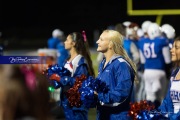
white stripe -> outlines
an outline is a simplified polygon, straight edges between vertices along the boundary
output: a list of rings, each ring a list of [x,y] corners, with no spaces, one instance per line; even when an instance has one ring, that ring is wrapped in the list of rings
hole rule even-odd
[[[123,101],[119,103],[117,102],[110,104],[106,104],[100,101],[100,103],[102,106],[115,107],[121,104],[126,101],[128,97],[127,98],[123,100]]]
[[[73,70],[72,74],[70,75],[73,76],[74,74],[74,73],[76,70],[78,66],[78,62],[79,62],[82,56],[83,55],[78,54],[80,55],[78,55],[72,60]]]
[[[126,62],[130,67],[130,65],[127,61],[122,58],[117,59],[121,62]]]

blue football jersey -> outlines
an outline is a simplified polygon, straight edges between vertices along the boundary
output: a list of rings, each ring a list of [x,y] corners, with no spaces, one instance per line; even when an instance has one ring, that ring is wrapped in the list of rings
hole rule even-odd
[[[151,40],[148,38],[144,38],[139,41],[139,48],[143,55],[145,59],[145,61],[144,68],[147,69],[159,69],[164,70],[165,68],[165,59],[163,53],[163,48],[168,47],[168,43],[169,43],[167,39],[163,37],[158,37],[156,38],[152,40]],[[169,49],[168,52],[170,52]]]

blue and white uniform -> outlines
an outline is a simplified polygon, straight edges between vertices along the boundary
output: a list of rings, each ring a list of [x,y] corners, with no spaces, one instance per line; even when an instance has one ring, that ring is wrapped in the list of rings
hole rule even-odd
[[[78,107],[70,107],[69,104],[68,100],[65,94],[65,93],[69,88],[73,86],[75,82],[75,78],[78,77],[79,77],[83,74],[87,76],[88,78],[88,66],[86,62],[84,57],[80,55],[78,55],[71,61],[73,62],[69,62],[67,61],[64,66],[66,68],[72,73],[71,76],[65,76],[61,77],[60,83],[62,87],[61,100],[61,104],[64,110],[65,115],[66,119],[67,120],[87,120],[88,118],[88,110],[85,106],[81,106],[77,108]]]
[[[145,83],[146,99],[152,101],[153,103],[156,99],[157,100],[160,102],[164,97],[164,93],[163,86],[165,86],[166,79],[165,68],[166,64],[172,63],[171,62],[170,52],[169,48],[167,39],[166,39],[163,37],[157,37],[152,40],[149,39],[149,38],[139,41],[139,45],[140,51],[141,62],[144,63],[144,75]]]
[[[134,81],[135,76],[134,71],[128,62],[121,56],[114,55],[111,59],[104,68],[105,61],[105,57],[100,64],[97,78],[106,83],[110,90],[106,93],[98,93],[98,99],[99,103],[97,106],[97,120],[126,120],[131,119],[128,115],[128,111],[130,107],[129,103],[130,103],[132,93],[133,89]]]
[[[169,118],[171,119],[169,120],[179,120],[180,118],[180,79],[176,79],[177,74],[179,74],[180,70],[178,67],[177,69],[176,69],[172,72],[170,81],[168,91],[165,98],[164,99],[162,103],[158,109],[161,113],[165,115]]]
[[[59,38],[52,37],[48,39],[48,47],[49,49],[53,49],[57,50],[57,57],[56,55],[57,59],[56,62],[59,66],[63,66],[65,62],[66,59],[68,58],[69,54],[67,50],[66,50],[64,45],[61,39]]]
[[[136,65],[139,63],[140,59],[138,47],[136,45],[134,41],[133,43],[133,40],[127,38],[123,40],[123,47],[126,51],[128,55],[133,62],[135,62]]]
[[[58,43],[59,45],[60,39],[52,37],[48,39],[47,44],[49,49],[58,49],[56,48],[57,46]]]
[[[169,39],[169,48],[171,49],[173,45],[174,41],[174,39]]]
[[[69,55],[68,51],[66,50],[64,44],[60,41],[57,45],[57,49],[56,47],[57,51],[57,63],[59,66],[63,66],[65,62]]]

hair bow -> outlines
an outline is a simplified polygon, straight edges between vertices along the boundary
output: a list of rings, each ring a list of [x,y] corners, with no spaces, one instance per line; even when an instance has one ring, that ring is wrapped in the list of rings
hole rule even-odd
[[[87,40],[86,34],[84,30],[82,32],[83,39],[84,37],[84,42],[88,41]]]

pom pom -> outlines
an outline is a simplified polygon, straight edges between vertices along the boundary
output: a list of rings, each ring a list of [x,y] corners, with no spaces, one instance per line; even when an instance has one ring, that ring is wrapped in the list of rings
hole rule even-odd
[[[81,92],[80,91],[81,95],[81,100],[83,105],[84,103],[84,107],[85,106],[88,108],[94,108],[96,106],[97,102],[94,94],[94,90],[92,88],[88,87],[84,88],[83,88],[80,90]]]
[[[102,81],[97,78],[95,80],[91,75],[89,78],[82,83],[82,88],[90,87],[91,88],[95,91],[99,93],[105,93],[109,91],[109,87],[106,85],[106,83]]]
[[[71,73],[67,68],[59,66],[60,65],[57,64],[53,65],[49,65],[49,67],[44,71],[42,72],[45,74],[49,77],[53,74],[57,74],[62,77],[63,76],[71,76]]]
[[[60,88],[61,87],[59,82],[58,82],[54,80],[50,81],[49,82],[51,87],[55,88],[56,89]]]
[[[108,87],[105,83],[98,79],[95,79],[91,76],[88,77],[88,78],[84,75],[79,76],[81,77],[77,77],[75,82],[74,86],[67,91],[67,97],[71,107],[75,106],[76,107],[80,107],[82,105],[86,106],[88,108],[92,108],[96,106],[97,102],[96,96],[94,95],[94,91],[98,92],[99,93],[104,93],[108,92],[109,88]]]
[[[130,115],[128,116],[130,116],[135,120],[137,120],[137,115],[139,118],[143,116],[140,116],[140,112],[145,110],[149,111],[154,109],[156,107],[149,101],[144,100],[144,101],[137,102],[133,103],[130,103],[130,110],[128,114]]]
[[[98,79],[94,79],[91,75],[89,78],[88,76],[88,80],[87,78],[82,84],[82,87],[78,90],[80,91],[82,104],[88,108],[91,108],[96,107],[97,101],[96,95],[94,95],[94,91],[98,92],[99,93],[107,93],[109,89],[107,85],[105,85],[107,84]]]
[[[133,103],[130,103],[130,109],[128,113],[129,117],[130,115],[132,119],[135,120],[167,120],[167,118],[165,117],[159,112],[155,110],[155,106],[151,101],[143,100],[142,101]]]
[[[59,82],[60,80],[60,76],[57,74],[53,74],[48,78],[51,80],[55,80]]]
[[[86,78],[86,77],[83,73],[80,77],[76,77],[76,79],[75,83],[72,88],[71,88],[68,90],[66,95],[68,99],[69,103],[71,107],[80,107],[82,104],[82,102],[80,98],[81,94],[80,95],[79,88],[81,87],[82,83]]]
[[[66,76],[71,76],[71,73],[67,68],[59,66],[60,65],[56,64],[54,65],[49,65],[47,69],[43,71],[43,74],[47,76],[49,80],[50,85],[54,87],[56,89],[58,89],[60,87],[60,83],[59,82],[61,77]]]

